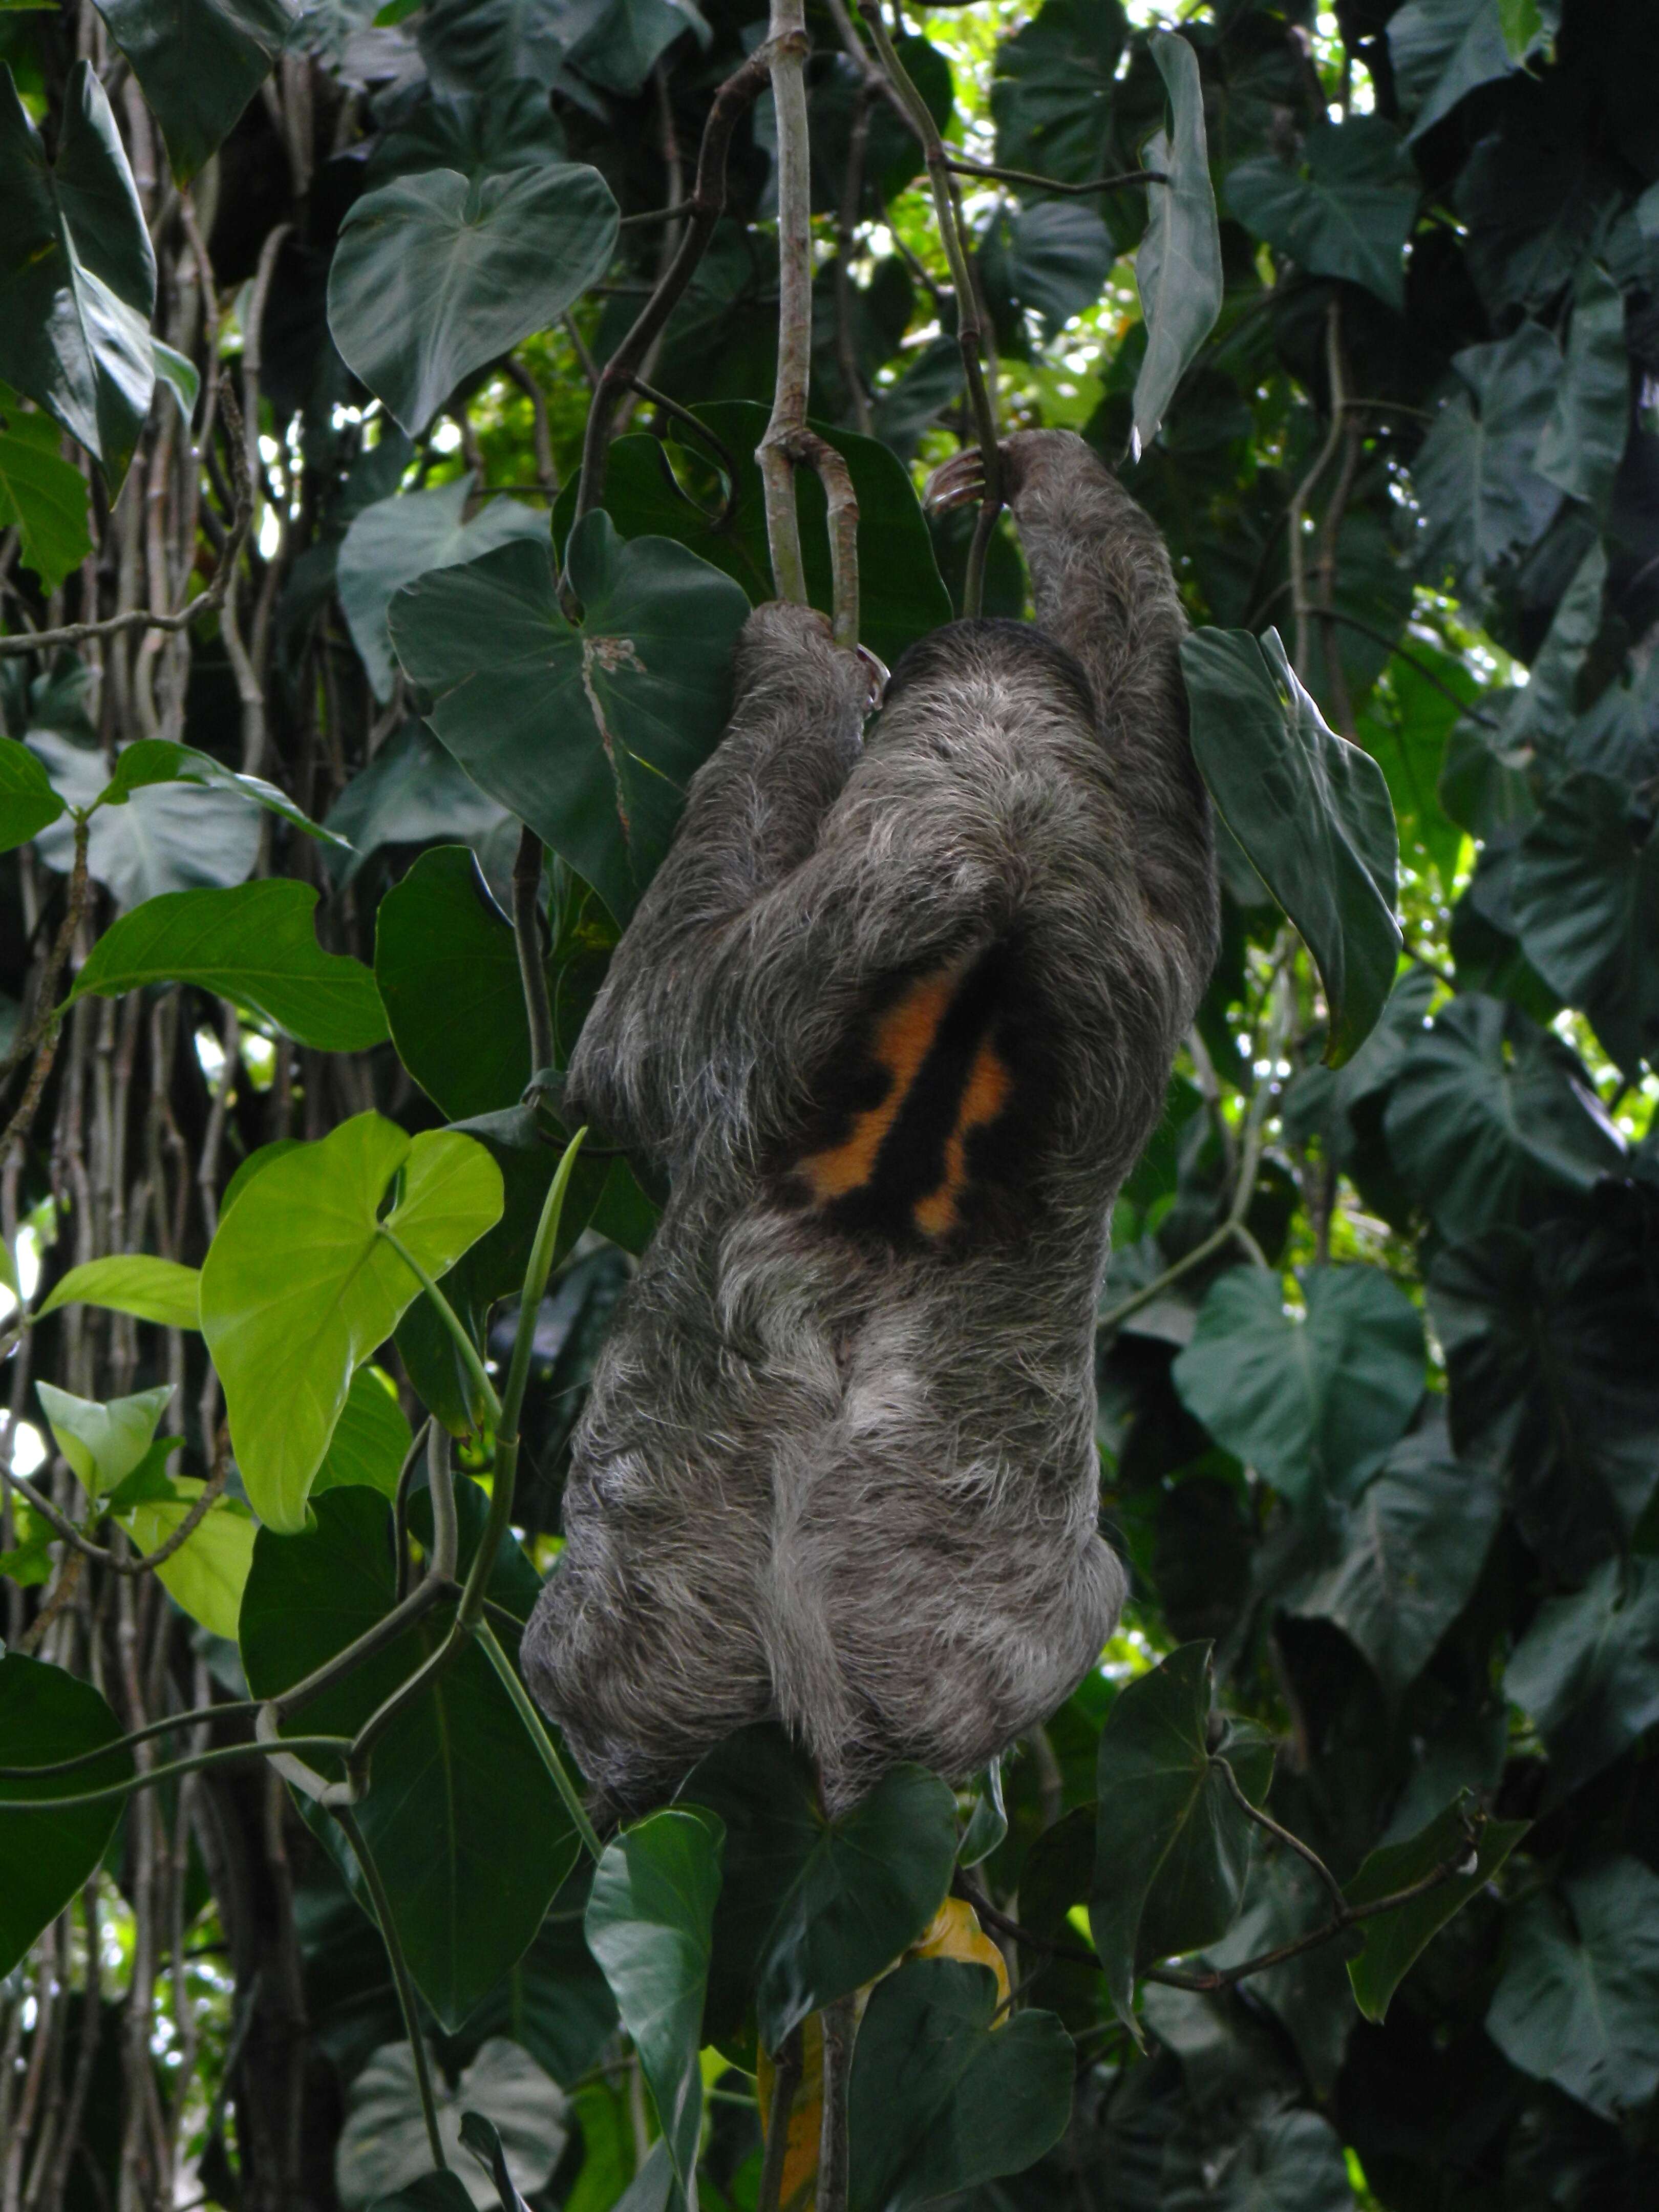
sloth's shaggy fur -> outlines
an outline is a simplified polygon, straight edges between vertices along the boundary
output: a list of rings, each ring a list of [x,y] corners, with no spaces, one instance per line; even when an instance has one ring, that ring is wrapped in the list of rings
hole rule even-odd
[[[673,1194],[611,1329],[578,1431],[564,1508],[567,1545],[523,1645],[529,1680],[607,1805],[625,1811],[663,1795],[725,1733],[771,1715],[816,1757],[831,1807],[847,1804],[900,1759],[963,1778],[1050,1712],[1095,1661],[1122,1602],[1123,1568],[1097,1533],[1092,1340],[1114,1198],[1157,1121],[1171,1065],[1213,960],[1216,892],[1207,805],[1188,748],[1176,648],[1185,626],[1164,545],[1153,526],[1079,438],[1042,431],[1009,441],[1006,473],[1035,589],[1036,623],[953,623],[908,654],[863,746],[866,673],[805,610],[763,606],[743,632],[730,728],[696,780],[676,842],[623,940],[568,1073],[570,1106],[665,1167]],[[790,1180],[826,1095],[896,979],[958,973],[987,948],[1017,947],[1018,1019],[1035,1054],[1014,1119],[1006,1203],[934,1239],[842,1227]]]

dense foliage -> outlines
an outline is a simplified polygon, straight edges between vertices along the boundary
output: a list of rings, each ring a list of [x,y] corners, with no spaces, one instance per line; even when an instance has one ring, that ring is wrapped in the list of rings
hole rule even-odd
[[[1163,526],[1197,630],[1184,654],[1199,759],[1223,817],[1224,952],[1152,1146],[1121,1200],[1098,1340],[1103,1523],[1133,1565],[1131,1607],[1097,1673],[971,1791],[903,1769],[835,1824],[794,1749],[763,1729],[714,1752],[672,1806],[602,1839],[515,1673],[516,1635],[557,1552],[562,1478],[593,1353],[660,1199],[599,1142],[567,1152],[556,1074],[726,709],[731,645],[749,605],[791,584],[755,453],[789,380],[793,101],[789,9],[616,0],[66,0],[0,13],[0,1285],[8,1407],[0,1546],[0,2212],[141,2207],[799,2207],[814,2186],[823,2075],[859,1996],[842,2172],[833,2094],[820,2204],[893,2212],[938,2196],[1021,2209],[1636,2212],[1659,2180],[1659,15],[1642,0],[1094,0],[807,11],[813,449],[796,477],[805,588],[886,660],[963,605],[1023,611],[1015,539],[924,517],[915,485],[986,421],[1080,428]],[[858,500],[858,593],[830,543],[847,481]]]

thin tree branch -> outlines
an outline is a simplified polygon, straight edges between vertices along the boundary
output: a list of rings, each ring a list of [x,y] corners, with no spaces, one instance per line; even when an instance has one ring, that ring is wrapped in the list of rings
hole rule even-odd
[[[226,1486],[230,1464],[230,1445],[228,1428],[221,1425],[213,1467],[201,1492],[174,1531],[151,1553],[131,1559],[88,1540],[44,1494],[6,1465],[0,1462],[0,1477],[30,1504],[76,1553],[94,1563],[121,1575],[137,1576],[150,1573],[171,1559],[194,1534]]]
[[[1084,195],[1152,184],[1165,185],[1170,181],[1165,172],[1144,168],[1075,183],[1067,183],[1023,170],[981,162],[947,149],[947,165],[953,173],[967,177],[1039,187],[1048,192],[1066,195]]]
[[[808,44],[805,24],[805,0],[773,0],[769,42],[771,84],[776,116],[779,280],[779,334],[775,392],[770,418],[756,456],[762,474],[770,558],[775,592],[787,603],[805,605],[807,594],[793,483],[793,441],[805,430],[812,330],[810,153],[804,69]]]
[[[553,1026],[541,936],[540,890],[544,869],[543,843],[539,835],[527,825],[523,826],[512,872],[512,901],[514,933],[528,1029],[532,1077],[552,1068],[554,1055]]]

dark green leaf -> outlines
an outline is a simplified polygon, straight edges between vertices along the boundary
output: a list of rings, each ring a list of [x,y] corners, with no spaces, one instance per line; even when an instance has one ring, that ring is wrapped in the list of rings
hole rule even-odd
[[[331,1051],[363,1051],[386,1038],[386,1019],[370,970],[350,956],[324,951],[317,941],[313,919],[318,895],[312,886],[290,878],[273,878],[233,887],[178,891],[151,899],[119,918],[99,940],[81,970],[70,997],[114,996],[158,981],[193,983],[253,1009],[306,1045]]]
[[[1548,1598],[1539,1608],[1510,1657],[1504,1679],[1504,1694],[1531,1717],[1549,1750],[1553,1792],[1565,1797],[1609,1765],[1659,1718],[1659,1561],[1639,1558],[1625,1562],[1611,1559],[1596,1570],[1581,1592]]]
[[[1659,1307],[1636,1243],[1618,1229],[1561,1220],[1543,1222],[1531,1236],[1500,1229],[1438,1255],[1427,1273],[1428,1303],[1449,1364],[1451,1435],[1461,1455],[1490,1457],[1504,1469],[1523,1530],[1559,1574],[1584,1574],[1636,1527],[1659,1478],[1659,1369],[1652,1357]]]
[[[624,2027],[635,2043],[680,2187],[691,2197],[702,2114],[702,2085],[698,2057],[716,1903],[720,1888],[723,1832],[719,1821],[701,1812],[670,1808],[650,1815],[611,1840],[596,1869],[585,1920],[588,1945],[610,1983]]]
[[[528,1030],[512,923],[495,903],[470,849],[447,844],[422,855],[380,903],[376,921],[375,978],[396,1048],[405,1067],[449,1118],[460,1119],[517,1105],[531,1074]]]
[[[271,69],[301,17],[289,0],[97,0],[114,41],[128,59],[165,136],[174,179],[181,185],[188,183],[218,148]]]
[[[328,276],[329,326],[343,358],[412,437],[423,429],[462,378],[550,323],[605,272],[617,237],[618,208],[599,172],[584,165],[555,163],[469,179],[447,168],[402,178],[356,200],[345,220]]]
[[[155,297],[155,263],[143,214],[108,98],[88,61],[81,60],[71,74],[52,162],[20,98],[9,65],[0,64],[0,195],[8,212],[0,240],[0,379],[46,409],[101,463],[112,495],[118,489],[149,409],[155,378],[149,326]]]
[[[1434,1423],[1400,1442],[1350,1510],[1337,1510],[1338,1559],[1295,1586],[1285,1603],[1291,1613],[1330,1620],[1362,1652],[1388,1690],[1397,1698],[1416,1678],[1474,1591],[1502,1514],[1502,1491],[1489,1468],[1457,1460],[1441,1425]]]
[[[434,1686],[397,1718],[374,1751],[370,1789],[356,1812],[389,1895],[412,1975],[444,2027],[454,2030],[530,1944],[579,1847],[562,1802],[487,1658],[470,1643]],[[383,1618],[395,1601],[390,1510],[385,1498],[362,1488],[341,1488],[314,1500],[312,1525],[291,1538],[260,1530],[244,1597],[240,1630],[243,1662],[255,1696],[276,1696]],[[447,1610],[441,1607],[304,1711],[300,1732],[352,1733],[430,1653],[450,1625]],[[356,1864],[345,1871],[368,1910]]]
[[[1182,661],[1191,706],[1194,756],[1224,818],[1261,877],[1303,935],[1320,971],[1331,1014],[1327,1059],[1334,1066],[1351,1056],[1377,1020],[1393,981],[1401,938],[1394,914],[1398,843],[1385,778],[1368,756],[1329,730],[1291,667],[1275,629],[1259,642],[1247,633],[1206,629],[1182,641]]]
[[[71,1773],[37,1781],[0,1779],[0,1974],[9,1973],[100,1863],[123,1812],[120,1800],[49,1813],[5,1813],[4,1801],[34,1801],[99,1789],[124,1781],[135,1771],[131,1751],[113,1751]],[[49,1764],[116,1742],[122,1731],[98,1690],[59,1668],[15,1651],[0,1653],[0,1763],[15,1766]]]
[[[1182,376],[1216,322],[1224,296],[1219,235],[1206,141],[1202,90],[1196,54],[1188,40],[1160,31],[1152,36],[1151,50],[1169,94],[1171,120],[1168,133],[1161,130],[1146,148],[1146,165],[1165,174],[1167,183],[1149,186],[1148,226],[1136,257],[1136,277],[1147,335],[1146,349],[1135,384],[1131,448],[1136,458],[1154,437]]]
[[[488,2172],[481,2173],[464,2148],[471,2126],[482,2119],[501,2149],[507,2188],[539,2189],[550,2178],[568,2139],[569,2107],[561,2090],[522,2049],[503,2039],[489,2039],[452,2087],[435,2066],[432,2069],[439,2134],[454,2179],[464,2182],[459,2203],[499,2212],[501,2201]],[[356,2207],[433,2182],[430,2152],[410,2046],[402,2040],[380,2048],[352,2082],[336,2156],[336,2179],[343,2205]],[[505,2200],[507,2212],[523,2212],[516,2192]]]
[[[1408,1889],[1439,1869],[1456,1860],[1460,1871],[1412,1901],[1364,1922],[1364,1948],[1348,1963],[1355,1999],[1366,2018],[1381,2022],[1399,1983],[1436,1934],[1500,1868],[1528,1828],[1526,1821],[1486,1821],[1474,1846],[1468,1845],[1464,1809],[1454,1804],[1411,1840],[1371,1850],[1343,1892],[1350,1906],[1365,1905]]]
[[[493,2182],[499,2204],[499,2212],[528,2212],[514,2183],[501,2134],[495,2123],[477,2111],[466,2110],[462,2114],[460,2136],[462,2147],[476,2159]]]
[[[572,36],[569,19],[556,0],[424,0],[416,27],[421,50],[434,85],[446,91],[498,95],[520,80],[549,90],[562,76],[562,65]]]
[[[811,1763],[774,1728],[763,1726],[741,1732],[707,1756],[682,1787],[682,1802],[708,1807],[719,1815],[726,1831],[726,1878],[717,1923],[716,1971],[711,1987],[711,2032],[729,2035],[741,2021],[751,1987],[757,1990],[761,2038],[771,2051],[805,2015],[866,1984],[923,1934],[948,1889],[957,1849],[952,1794],[939,1778],[908,1765],[893,1769],[849,1812],[827,1821],[820,1809]]]
[[[1613,1858],[1562,1883],[1565,1907],[1547,1892],[1532,1895],[1516,1911],[1507,1966],[1486,2016],[1486,2031],[1512,2063],[1528,2075],[1552,2081],[1607,2120],[1633,2115],[1659,2086],[1659,1876],[1634,1857]]]
[[[424,2175],[392,2196],[375,2198],[368,2212],[474,2212],[474,2199],[464,2181],[453,2170],[434,2171]]]
[[[655,538],[621,544],[606,516],[594,512],[571,537],[569,576],[584,609],[582,628],[573,627],[559,607],[550,546],[520,543],[422,580],[393,601],[392,639],[408,675],[436,694],[431,726],[476,781],[531,826],[599,891],[619,921],[626,921],[667,845],[690,776],[717,740],[729,701],[732,648],[748,608],[739,588],[683,549]]]
[[[1570,757],[1576,715],[1576,693],[1578,678],[1601,626],[1602,600],[1607,570],[1606,550],[1599,539],[1592,543],[1557,605],[1543,641],[1532,662],[1529,682],[1509,708],[1500,733],[1488,740],[1516,768],[1526,768],[1534,755],[1546,769],[1557,768]],[[1523,818],[1517,809],[1517,826],[1525,829],[1536,816],[1529,795]]]
[[[378,699],[390,698],[395,673],[387,617],[394,594],[424,574],[471,560],[517,538],[545,538],[547,516],[511,499],[493,499],[468,521],[465,512],[473,490],[474,477],[469,472],[447,483],[380,501],[362,510],[351,522],[339,549],[337,578],[342,608]]]
[[[53,788],[46,769],[34,752],[15,739],[0,737],[0,850],[9,850],[32,839],[64,812],[64,802]]]
[[[131,805],[134,793],[167,784],[180,784],[229,793],[272,811],[318,841],[337,848],[343,842],[333,832],[313,823],[284,793],[263,779],[232,770],[207,753],[167,739],[139,739],[121,746],[103,794],[105,806]]]
[[[1172,2139],[1164,2160],[1157,2212],[1351,2212],[1355,2201],[1340,2137],[1327,2120],[1307,2110],[1288,2110],[1255,2118],[1236,2140],[1218,2148],[1208,2138],[1190,2133]]]
[[[1624,302],[1619,288],[1595,263],[1586,260],[1579,271],[1573,317],[1568,337],[1565,373],[1538,447],[1535,462],[1538,472],[1571,496],[1604,512],[1625,448],[1629,424],[1629,357],[1626,344]]]
[[[1263,2005],[1284,2025],[1318,2094],[1328,2097],[1340,2074],[1356,2015],[1342,1942],[1334,1940],[1250,1976],[1247,1986],[1252,2003]],[[1286,1848],[1264,1838],[1264,1849],[1252,1867],[1243,1911],[1227,1936],[1204,1952],[1205,1966],[1225,1968],[1262,1956],[1330,1922],[1328,1893],[1305,1861]],[[1153,2023],[1164,2040],[1165,2003],[1182,1993],[1161,1987],[1155,2001],[1160,2015]]]
[[[1074,2057],[1071,2039],[1053,2014],[1027,2009],[994,2027],[998,2002],[997,1980],[988,1968],[943,1959],[910,1961],[878,1984],[859,2028],[849,2093],[850,2179],[848,2201],[852,2212],[897,2212],[1026,2169],[1058,2141],[1070,2119]]]
[[[1431,1028],[1413,1039],[1387,1108],[1386,1127],[1390,1152],[1411,1189],[1447,1238],[1464,1238],[1516,1216],[1523,1200],[1549,1188],[1588,1191],[1601,1176],[1620,1171],[1625,1149],[1571,1050],[1514,1007],[1477,994],[1464,994],[1443,1007]]]
[[[1066,199],[999,211],[978,251],[983,277],[994,303],[1005,300],[1012,308],[1032,313],[1041,319],[1044,340],[1051,343],[1072,318],[1094,306],[1101,296],[1115,256],[1115,243],[1097,212],[1079,199]]]
[[[1301,168],[1292,168],[1273,155],[1241,162],[1227,176],[1226,196],[1232,210],[1258,238],[1265,239],[1310,274],[1345,279],[1365,287],[1395,309],[1405,309],[1404,249],[1414,223],[1419,185],[1415,168],[1393,126],[1376,115],[1352,115],[1340,125],[1316,122],[1303,143]]]
[[[1506,41],[1499,0],[1411,0],[1389,20],[1387,32],[1395,78],[1404,106],[1414,117],[1412,137],[1419,137],[1446,116],[1470,91],[1508,73],[1522,57],[1512,54]]]
[[[1239,1911],[1255,1832],[1220,1769],[1226,1759],[1252,1803],[1264,1799],[1272,1773],[1272,1749],[1249,1735],[1211,1747],[1212,1647],[1194,1642],[1182,1646],[1121,1691],[1108,1714],[1097,1751],[1096,1863],[1089,1922],[1117,2016],[1133,2027],[1133,1975],[1158,1959],[1200,1948],[1224,1935]]]
[[[488,172],[529,167],[564,158],[566,149],[563,128],[550,106],[546,87],[528,79],[507,80],[487,97],[472,93],[447,94],[430,89],[412,111],[384,133],[370,160],[365,182],[372,189],[398,176],[445,167],[471,178]]]
[[[1580,769],[1546,793],[1539,819],[1523,838],[1515,873],[1513,908],[1522,947],[1537,972],[1568,1002],[1587,1012],[1604,1048],[1626,1074],[1635,1077],[1644,1060],[1659,1061],[1659,834],[1651,814],[1632,803],[1623,786],[1599,772]]]
[[[1560,504],[1561,492],[1534,466],[1538,443],[1560,386],[1562,362],[1555,341],[1541,325],[1528,321],[1504,341],[1464,349],[1452,364],[1463,386],[1443,406],[1413,465],[1413,480],[1425,515],[1420,562],[1425,579],[1435,582],[1449,568],[1476,598],[1485,592],[1489,574],[1510,554],[1535,542]]]
[[[1305,1279],[1306,1318],[1287,1315],[1279,1275],[1262,1268],[1234,1268],[1223,1274],[1206,1294],[1193,1340],[1170,1370],[1182,1400],[1227,1449],[1253,1467],[1298,1505],[1319,1496],[1352,1497],[1400,1439],[1423,1392],[1425,1373],[1422,1325],[1417,1310],[1382,1269],[1363,1265],[1311,1269]]]
[[[50,592],[92,551],[88,521],[90,486],[76,468],[59,455],[60,433],[56,422],[45,415],[27,411],[7,387],[0,384],[0,528],[15,526],[19,532],[19,559],[35,573]]]
[[[507,838],[515,848],[518,827],[495,801],[482,792],[422,722],[411,719],[382,746],[370,763],[355,776],[328,812],[327,826],[349,842],[352,852],[331,864],[341,883],[349,882],[364,860],[386,846],[464,841],[476,852],[500,850]]]
[[[1035,16],[996,48],[991,108],[998,130],[996,159],[1000,164],[1034,170],[1067,182],[1083,182],[1108,170],[1118,68],[1128,29],[1119,0],[1048,0]]]

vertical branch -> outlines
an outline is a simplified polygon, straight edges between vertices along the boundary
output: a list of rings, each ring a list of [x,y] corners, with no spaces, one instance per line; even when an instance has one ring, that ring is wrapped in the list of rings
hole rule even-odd
[[[1345,415],[1343,400],[1340,296],[1334,293],[1328,306],[1327,319],[1327,349],[1331,421],[1329,431],[1313,464],[1294,494],[1287,519],[1289,568],[1294,623],[1293,663],[1298,675],[1306,680],[1310,648],[1310,609],[1303,531],[1304,516],[1316,487],[1334,456],[1342,435]]]
[[[816,2212],[847,2212],[849,2179],[848,2093],[854,2042],[856,2028],[856,1998],[849,1996],[823,2008],[823,2100]]]
[[[812,328],[810,155],[804,70],[807,48],[804,0],[773,0],[770,29],[770,76],[776,113],[779,269],[779,345],[772,416],[757,455],[763,477],[769,544],[775,590],[786,602],[805,605],[807,597],[793,489],[793,441],[805,431]]]
[[[543,870],[543,847],[538,835],[528,826],[523,827],[512,873],[513,924],[529,1031],[532,1080],[552,1066],[554,1052],[551,1012],[542,950],[539,896]]]

